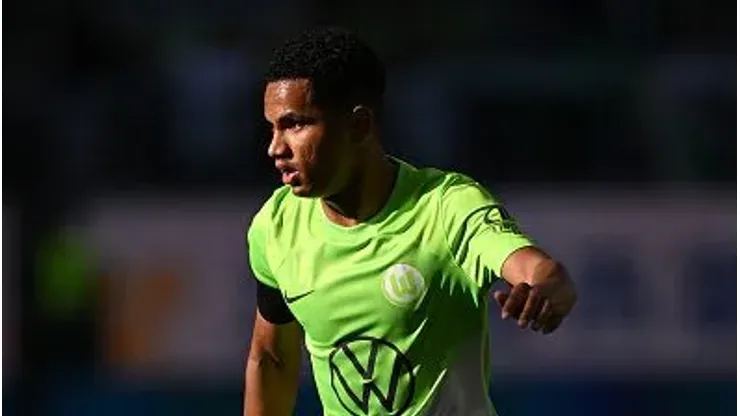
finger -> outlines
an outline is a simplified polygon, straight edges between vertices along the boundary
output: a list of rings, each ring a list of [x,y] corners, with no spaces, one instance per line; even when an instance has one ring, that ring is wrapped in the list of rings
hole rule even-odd
[[[542,306],[532,326],[532,331],[538,331],[544,327],[551,318],[553,311],[552,305],[549,300],[545,299],[542,304]]]
[[[539,293],[539,291],[536,287],[532,287],[529,292],[522,311],[519,317],[518,323],[520,327],[524,329],[529,325],[530,321],[534,320],[538,313],[542,305],[542,298]]]
[[[545,326],[543,328],[542,333],[544,334],[548,334],[554,332],[560,325],[562,323],[563,317],[558,315],[553,315],[549,320]]]
[[[508,297],[502,309],[502,319],[505,319],[510,316],[518,318],[527,299],[530,288],[529,284],[523,283],[514,287],[508,295]]]
[[[498,291],[494,292],[494,298],[497,304],[502,308],[503,308],[506,301],[508,297],[508,294],[501,291]]]

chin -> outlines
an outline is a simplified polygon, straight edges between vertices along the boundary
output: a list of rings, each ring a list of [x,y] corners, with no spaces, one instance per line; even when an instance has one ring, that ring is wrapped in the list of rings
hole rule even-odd
[[[303,185],[291,185],[291,190],[293,194],[298,197],[307,198],[312,198],[319,197],[315,191],[314,187]]]

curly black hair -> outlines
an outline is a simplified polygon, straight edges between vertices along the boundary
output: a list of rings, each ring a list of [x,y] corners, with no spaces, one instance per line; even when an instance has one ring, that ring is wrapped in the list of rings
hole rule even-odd
[[[371,48],[359,38],[357,34],[347,29],[336,27],[318,27],[303,32],[289,39],[281,46],[275,50],[265,77],[265,83],[293,79],[307,79],[311,84],[311,101],[316,104],[337,107],[364,105],[377,110],[381,107],[386,81],[384,65]]]

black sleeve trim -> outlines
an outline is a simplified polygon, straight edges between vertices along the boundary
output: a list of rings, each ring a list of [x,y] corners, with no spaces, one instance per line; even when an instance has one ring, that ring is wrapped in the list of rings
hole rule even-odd
[[[257,307],[260,314],[267,321],[274,324],[286,324],[295,321],[295,318],[284,299],[280,290],[269,286],[256,279],[257,281]]]

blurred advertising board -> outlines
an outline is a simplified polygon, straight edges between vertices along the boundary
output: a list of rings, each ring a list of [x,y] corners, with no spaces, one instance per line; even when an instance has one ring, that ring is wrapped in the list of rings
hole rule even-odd
[[[623,374],[720,373],[734,371],[736,352],[736,208],[734,195],[708,192],[546,192],[512,192],[502,196],[524,230],[569,267],[580,289],[580,304],[560,331],[547,337],[519,330],[509,322],[500,322],[496,308],[491,306],[491,349],[494,372],[518,374],[576,373]],[[89,236],[107,270],[107,316],[105,338],[110,364],[123,374],[158,377],[237,377],[243,370],[254,310],[254,288],[246,262],[244,233],[264,194],[235,198],[127,198],[99,200],[90,220]]]

